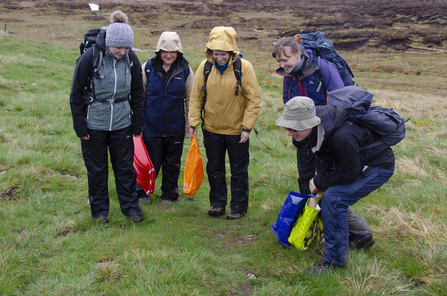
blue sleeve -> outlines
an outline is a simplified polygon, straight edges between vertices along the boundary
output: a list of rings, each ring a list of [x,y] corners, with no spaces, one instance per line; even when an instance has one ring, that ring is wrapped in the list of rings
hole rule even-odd
[[[334,90],[339,89],[344,87],[344,84],[339,72],[335,66],[331,63],[322,58],[320,58],[320,66],[322,77],[323,84],[326,89],[328,92]]]

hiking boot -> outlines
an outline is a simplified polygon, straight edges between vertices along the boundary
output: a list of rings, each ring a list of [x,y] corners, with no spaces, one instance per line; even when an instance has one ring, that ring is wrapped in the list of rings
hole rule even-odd
[[[105,224],[109,222],[109,220],[107,216],[102,216],[95,218],[96,221],[101,223]]]
[[[372,235],[369,236],[369,237],[364,240],[350,240],[348,245],[349,247],[349,249],[355,250],[366,249],[371,247],[374,245],[375,241]]]
[[[151,202],[149,197],[144,197],[139,199],[139,203],[145,204],[149,205]]]
[[[129,219],[131,222],[138,223],[142,222],[144,219],[145,218],[141,215],[131,215],[133,216],[129,216]]]
[[[231,211],[231,213],[225,218],[230,219],[239,219],[243,217],[244,215],[244,213],[238,213]]]
[[[208,213],[210,216],[214,216],[217,217],[225,214],[226,210],[225,207],[213,207],[212,209],[208,211]]]
[[[315,266],[307,268],[304,270],[304,274],[310,275],[313,276],[317,276],[325,274],[332,273],[335,269],[339,268],[343,268],[344,265],[337,265],[326,262],[322,260],[315,265]]]
[[[163,199],[162,202],[162,204],[164,204],[168,205],[173,203],[173,201],[165,199]]]

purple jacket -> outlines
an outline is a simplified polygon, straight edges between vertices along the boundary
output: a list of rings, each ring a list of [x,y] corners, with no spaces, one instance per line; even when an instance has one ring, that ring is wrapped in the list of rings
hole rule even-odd
[[[336,67],[331,63],[322,58],[315,57],[311,50],[305,50],[303,56],[306,60],[302,68],[296,72],[287,73],[281,68],[277,69],[276,71],[279,75],[284,76],[283,83],[283,100],[284,104],[293,97],[298,96],[305,96],[311,98],[316,105],[326,102],[327,92],[344,87],[344,84]]]

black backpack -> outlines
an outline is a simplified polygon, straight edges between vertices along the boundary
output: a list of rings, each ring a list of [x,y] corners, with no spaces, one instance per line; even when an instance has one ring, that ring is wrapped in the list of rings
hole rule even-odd
[[[301,44],[307,49],[311,49],[316,57],[321,57],[335,65],[338,70],[343,81],[345,86],[355,85],[355,82],[351,79],[355,76],[347,63],[339,54],[335,49],[333,43],[326,37],[324,33],[320,32],[315,32],[313,33],[301,34]]]
[[[97,29],[92,29],[87,32],[84,37],[84,43],[81,43],[79,47],[81,56],[88,48],[89,48],[95,45],[96,43],[97,36],[101,30],[96,28]]]
[[[354,123],[355,122],[367,127],[373,131],[379,136],[381,140],[360,149],[361,150],[368,149],[383,144],[390,146],[396,145],[398,143],[405,137],[406,133],[405,122],[410,119],[405,120],[397,113],[392,109],[385,108],[371,104],[373,95],[367,91],[357,86],[348,86],[343,88],[332,91],[328,93],[328,105],[332,105],[337,107],[337,110],[345,110],[344,118]]]

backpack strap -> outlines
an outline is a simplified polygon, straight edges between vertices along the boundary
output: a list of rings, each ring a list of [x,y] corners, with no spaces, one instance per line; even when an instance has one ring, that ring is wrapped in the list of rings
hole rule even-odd
[[[94,84],[95,78],[100,79],[104,78],[100,76],[98,71],[100,67],[102,60],[103,56],[103,52],[102,51],[97,49],[96,46],[93,46],[93,57],[92,62],[91,75],[89,79],[91,80],[92,90],[92,95],[90,104],[93,103],[93,100],[96,100],[95,91],[95,82]]]
[[[128,63],[129,69],[132,70],[132,69],[134,65],[133,59],[132,56],[133,56],[134,52],[131,48],[127,54],[128,58]],[[133,54],[131,54],[132,52]],[[131,72],[133,71],[131,71],[129,71]]]
[[[201,114],[203,114],[205,105],[206,104],[207,96],[206,87],[208,78],[213,65],[210,61],[207,60],[204,67],[204,84],[202,87],[203,92],[204,90],[204,94],[202,106],[202,110]],[[203,126],[203,115],[201,115],[202,117],[202,128]]]
[[[317,91],[318,93],[323,85],[323,78],[320,66],[320,57],[318,56],[316,56],[316,62],[318,67],[317,71],[316,71],[313,73],[318,83],[318,86]]]
[[[317,90],[315,91],[320,92],[321,88],[324,87],[323,82],[323,78],[320,66],[320,58],[319,56],[315,56],[317,67],[318,65],[318,68],[313,74],[315,78],[318,85]],[[325,102],[327,102],[327,89],[325,89],[325,92],[322,92],[323,100]]]
[[[188,63],[187,65],[183,71],[184,72],[184,76],[185,82],[190,74],[190,67]]]
[[[145,72],[144,70],[146,77],[147,81],[149,79],[148,74],[149,73],[153,70],[152,61],[152,59],[148,59],[145,66]]]
[[[239,87],[241,83],[241,75],[242,77],[241,68],[241,60],[239,55],[238,55],[234,63],[233,62],[234,73],[237,80],[236,88],[235,93],[236,97],[238,95]]]

